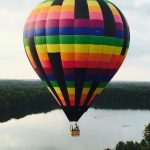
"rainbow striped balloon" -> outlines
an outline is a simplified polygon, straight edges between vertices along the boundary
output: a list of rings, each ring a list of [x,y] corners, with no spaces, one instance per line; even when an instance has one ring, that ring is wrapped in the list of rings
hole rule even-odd
[[[113,4],[106,0],[46,0],[39,4],[31,13],[26,22],[24,30],[24,44],[27,55],[34,69],[41,79],[41,80],[45,82],[49,90],[53,96],[61,106],[70,121],[78,121],[79,119],[92,103],[97,95],[100,94],[118,70],[123,62],[126,56],[129,45],[130,36],[129,29],[127,22],[121,11]]]

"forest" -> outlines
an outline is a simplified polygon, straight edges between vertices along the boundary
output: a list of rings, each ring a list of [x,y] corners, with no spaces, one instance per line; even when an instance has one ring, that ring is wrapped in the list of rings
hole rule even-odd
[[[10,118],[14,118],[18,119],[29,114],[44,112],[48,112],[55,109],[60,109],[59,105],[58,105],[50,94],[46,87],[41,81],[37,80],[0,80],[0,122],[3,122],[9,120]],[[111,82],[105,89],[102,94],[99,95],[91,107],[97,109],[139,109],[150,110],[150,83],[144,82]]]

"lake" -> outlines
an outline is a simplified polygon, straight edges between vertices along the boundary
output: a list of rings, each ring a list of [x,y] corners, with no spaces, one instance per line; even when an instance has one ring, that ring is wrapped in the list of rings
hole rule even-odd
[[[70,126],[69,122],[64,114],[61,110],[54,110],[50,112],[45,114],[43,113],[34,115],[30,115],[18,120],[14,119],[0,124],[0,149],[3,150],[103,150],[108,147],[110,148],[114,148],[116,144],[120,141],[124,141],[128,140],[139,141],[144,137],[142,137],[144,126],[150,123],[150,111],[134,110],[112,110],[98,109],[90,108],[82,117],[79,121],[80,128],[81,132],[81,137],[70,137],[68,134],[69,126]]]

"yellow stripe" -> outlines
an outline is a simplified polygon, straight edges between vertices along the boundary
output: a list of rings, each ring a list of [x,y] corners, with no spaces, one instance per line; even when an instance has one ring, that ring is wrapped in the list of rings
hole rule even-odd
[[[68,92],[68,94],[75,94],[75,88],[67,88]]]
[[[88,0],[87,2],[88,4],[89,12],[101,12],[101,9],[97,1],[90,1]]]
[[[120,16],[120,15],[117,9],[110,3],[108,3],[109,6],[113,14],[116,15]]]
[[[89,53],[101,53],[102,51],[103,45],[95,45],[91,44],[89,49]]]
[[[58,100],[49,87],[47,87],[50,92],[55,99]]]
[[[128,49],[126,49],[125,57],[127,55],[128,51]]]
[[[122,48],[120,47],[110,46],[106,46],[106,44],[103,48],[102,53],[105,54],[113,54],[120,55]]]
[[[90,44],[75,44],[75,53],[88,53],[89,52]]]
[[[41,13],[39,14],[43,13],[47,13],[50,7],[48,6],[46,6],[42,8],[38,8],[34,10],[31,14],[32,15],[38,14]]]
[[[29,46],[25,46],[26,53],[29,54],[31,53]]]
[[[114,46],[106,46],[106,44],[103,48],[102,53],[105,54],[113,54]]]
[[[63,6],[64,4],[67,5],[74,5],[75,1],[73,0],[66,0],[63,2]]]
[[[96,88],[95,92],[93,93],[96,94],[100,94],[103,90],[103,88]]]
[[[67,53],[75,52],[74,51],[75,44],[60,44],[60,52]]]
[[[114,49],[113,54],[120,55],[122,50],[122,47],[114,47]]]
[[[122,47],[113,46],[103,45],[98,45],[82,44],[84,45],[80,44],[46,44],[48,45],[45,44],[41,45],[36,45],[36,50],[37,48],[38,53],[43,53],[47,52],[52,53],[60,52],[65,53],[74,53],[72,52],[79,53],[96,53],[101,54],[99,53],[107,54],[111,54],[120,55],[122,48]],[[28,50],[26,51],[30,51],[29,47],[24,47]]]
[[[57,94],[62,94],[62,93],[59,87],[53,87],[55,90]]]
[[[38,53],[46,53],[47,51],[47,45],[45,44],[41,45],[36,45],[36,50],[37,48]]]
[[[60,45],[58,44],[47,44],[47,52],[52,53],[60,52]]]
[[[49,2],[39,4],[38,7],[40,7],[51,6],[49,5],[53,2],[51,1],[47,1]]]
[[[88,94],[88,93],[90,89],[91,88],[83,88],[82,93],[83,94]]]
[[[61,7],[63,6],[58,6],[60,5],[56,6],[58,5],[54,6],[51,6],[49,10],[49,12],[60,12],[61,11]]]

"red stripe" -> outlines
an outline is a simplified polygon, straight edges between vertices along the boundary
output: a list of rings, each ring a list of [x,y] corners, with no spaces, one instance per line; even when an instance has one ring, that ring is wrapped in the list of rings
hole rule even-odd
[[[62,27],[70,27],[74,26],[74,20],[72,19],[60,19],[60,21],[59,26]]]
[[[49,19],[47,20],[46,21],[46,28],[51,27],[59,27],[59,20],[57,19]]]

